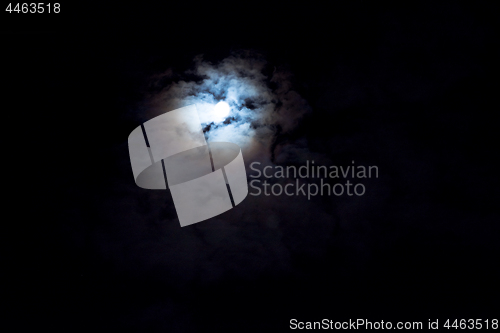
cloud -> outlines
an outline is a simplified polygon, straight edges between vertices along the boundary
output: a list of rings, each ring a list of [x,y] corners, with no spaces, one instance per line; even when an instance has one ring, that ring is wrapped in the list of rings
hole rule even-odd
[[[148,96],[145,105],[151,118],[168,111],[191,104],[197,105],[199,115],[209,141],[226,141],[236,143],[241,147],[246,160],[258,160],[269,163],[271,158],[272,143],[278,131],[283,134],[292,131],[298,126],[300,119],[312,111],[307,103],[293,88],[291,82],[292,74],[284,68],[275,68],[271,75],[263,74],[268,64],[262,55],[248,51],[239,51],[215,64],[203,59],[202,55],[196,56],[193,61],[193,67],[178,75],[181,80],[173,81],[176,76],[170,68],[151,78],[155,92]],[[215,104],[222,100],[226,102],[232,107],[228,118],[223,122],[214,121],[212,110]]]

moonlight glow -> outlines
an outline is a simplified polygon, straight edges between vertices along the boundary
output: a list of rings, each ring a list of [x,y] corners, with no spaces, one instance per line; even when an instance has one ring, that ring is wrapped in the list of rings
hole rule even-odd
[[[204,61],[200,55],[194,59],[194,67],[184,72],[198,79],[190,81],[181,81],[168,83],[172,77],[166,72],[159,75],[154,81],[157,88],[161,88],[159,93],[152,96],[147,102],[152,114],[161,114],[167,109],[171,110],[195,104],[197,109],[200,122],[208,141],[234,143],[249,151],[255,148],[273,143],[276,128],[280,128],[283,133],[287,132],[295,128],[303,116],[311,110],[308,104],[300,95],[291,89],[292,85],[288,80],[291,74],[284,70],[275,70],[269,77],[263,73],[266,68],[266,62],[259,54],[254,57],[250,54],[243,53],[229,56],[216,64]],[[165,81],[158,79],[165,77]]]
[[[220,101],[220,102],[216,104],[213,111],[214,115],[214,121],[216,121],[218,122],[223,120],[228,116],[230,112],[230,108],[228,104],[226,102],[222,101]]]

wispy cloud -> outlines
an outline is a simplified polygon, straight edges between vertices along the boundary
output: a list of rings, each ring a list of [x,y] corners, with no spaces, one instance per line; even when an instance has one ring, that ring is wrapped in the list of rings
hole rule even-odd
[[[146,102],[147,107],[152,117],[180,107],[192,104],[197,105],[200,118],[209,141],[224,141],[236,143],[241,147],[245,156],[253,160],[269,161],[272,143],[277,131],[285,133],[294,129],[302,117],[310,111],[309,105],[293,88],[291,82],[291,73],[286,70],[275,67],[271,75],[264,75],[267,63],[262,55],[248,51],[240,51],[232,54],[218,63],[214,63],[204,60],[203,55],[196,56],[193,61],[193,67],[183,73],[174,73],[170,68],[152,78],[152,84],[157,90],[149,96]],[[214,121],[212,109],[220,101],[225,101],[230,105],[231,111],[227,118],[220,122]]]

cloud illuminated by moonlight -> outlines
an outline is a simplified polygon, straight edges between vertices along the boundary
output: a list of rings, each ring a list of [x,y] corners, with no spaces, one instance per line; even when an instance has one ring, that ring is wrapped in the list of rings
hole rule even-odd
[[[236,143],[242,148],[244,155],[264,162],[268,160],[271,145],[278,128],[282,134],[292,130],[298,125],[301,118],[310,111],[309,105],[298,93],[292,90],[291,72],[275,67],[270,77],[263,74],[267,64],[263,56],[249,51],[242,51],[231,55],[216,64],[204,60],[201,54],[194,58],[192,68],[180,74],[169,69],[152,77],[152,85],[157,91],[149,96],[145,105],[153,117],[173,109],[192,104],[197,105],[200,118],[209,141],[224,141]],[[214,110],[214,106],[222,100],[231,107],[227,117],[219,118]]]

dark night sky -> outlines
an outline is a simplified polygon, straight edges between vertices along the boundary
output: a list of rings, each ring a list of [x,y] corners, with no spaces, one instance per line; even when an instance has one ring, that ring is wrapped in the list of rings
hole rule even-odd
[[[389,321],[468,318],[498,318],[499,244],[498,182],[497,62],[499,58],[493,24],[494,8],[476,4],[462,5],[449,3],[382,6],[360,1],[351,5],[326,8],[282,7],[249,3],[237,9],[238,3],[216,9],[149,6],[102,7],[100,12],[67,4],[67,12],[52,21],[46,16],[35,19],[8,17],[2,29],[2,73],[8,87],[4,94],[6,181],[14,183],[10,217],[4,219],[3,274],[7,279],[2,295],[9,316],[20,331],[46,327],[55,332],[279,332],[288,330],[289,320],[353,319],[360,318]],[[169,194],[136,188],[128,162],[127,137],[133,129],[149,118],[142,109],[146,94],[151,92],[150,76],[171,69],[178,75],[166,83],[197,79],[186,74],[198,53],[214,65],[238,50],[251,50],[267,61],[263,73],[270,77],[275,68],[290,75],[289,82],[312,110],[289,132],[274,131],[273,144],[264,154],[277,157],[284,151],[306,151],[299,158],[315,156],[344,165],[352,160],[379,167],[380,177],[367,183],[367,194],[360,198],[318,198],[312,203],[303,198],[248,197],[243,204],[220,218],[180,229]],[[281,155],[286,164],[295,158]],[[280,88],[268,81],[271,90]]]

